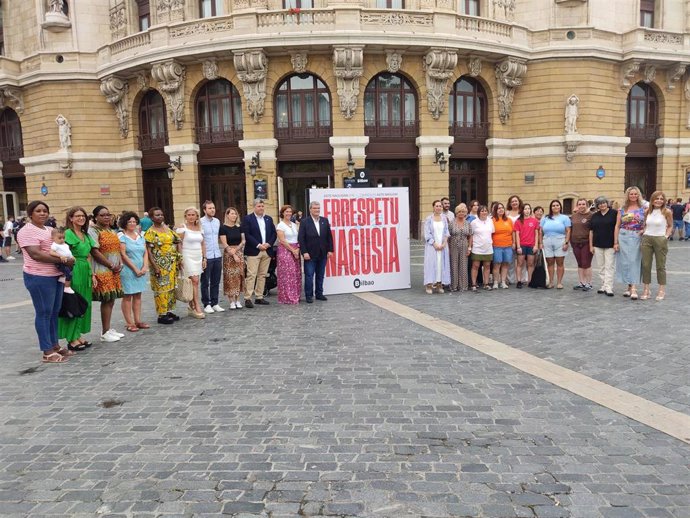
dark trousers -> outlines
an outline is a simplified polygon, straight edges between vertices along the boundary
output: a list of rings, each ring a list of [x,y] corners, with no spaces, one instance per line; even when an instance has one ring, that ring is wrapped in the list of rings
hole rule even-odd
[[[305,294],[306,298],[313,298],[314,294],[314,275],[316,278],[316,283],[315,290],[316,296],[323,296],[323,283],[325,275],[325,271],[327,262],[327,256],[323,257],[318,259],[305,260],[304,263],[305,287]]]
[[[204,307],[208,305],[214,306],[218,304],[219,288],[222,272],[222,257],[207,260],[206,269],[202,272],[201,279],[201,294],[202,304]]]
[[[64,285],[58,281],[58,277],[52,276],[40,276],[23,273],[25,286],[29,292],[35,309],[35,328],[38,336],[39,346],[43,352],[48,352],[56,345],[58,345],[58,316],[61,307]]]

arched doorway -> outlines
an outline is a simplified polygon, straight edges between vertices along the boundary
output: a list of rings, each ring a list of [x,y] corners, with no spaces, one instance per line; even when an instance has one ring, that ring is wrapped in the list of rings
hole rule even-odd
[[[3,191],[12,192],[17,194],[18,203],[20,211],[24,211],[28,203],[27,191],[24,166],[20,164],[19,159],[24,156],[22,131],[21,127],[21,123],[17,114],[12,108],[5,108],[0,114],[0,160],[2,163],[2,175]],[[15,217],[19,214],[13,214]]]
[[[275,99],[275,136],[279,144],[277,151],[278,165],[278,174],[283,184],[283,201],[306,214],[309,202],[308,191],[311,187],[325,188],[333,186],[332,150],[329,143],[329,138],[332,134],[331,95],[327,86],[319,77],[308,73],[290,75],[280,82],[276,90]]]
[[[171,223],[174,216],[173,208],[172,182],[168,176],[167,172],[169,157],[163,150],[168,143],[168,138],[166,118],[166,108],[164,100],[158,91],[150,90],[142,99],[139,108],[139,132],[138,139],[139,149],[142,153],[142,179],[144,194],[144,211],[154,206],[162,208],[166,217]]]
[[[487,100],[486,94],[481,84],[473,78],[464,76],[456,80],[449,97],[449,134],[455,138],[451,150],[451,158],[449,166],[449,196],[452,209],[461,202],[467,203],[474,198],[483,203],[487,203],[488,185],[487,148],[485,144],[489,131]]]
[[[636,185],[647,198],[656,188],[657,149],[656,140],[660,135],[660,129],[657,97],[652,87],[644,82],[639,82],[633,86],[629,93],[627,101],[627,111],[626,136],[630,137],[630,143],[626,148],[625,171],[625,187]]]
[[[418,169],[418,149],[415,141],[419,131],[416,89],[407,78],[400,74],[393,74],[385,72],[377,75],[369,81],[365,90],[364,102],[365,114],[364,134],[370,138],[367,148],[366,168],[370,173],[373,183],[385,187],[408,187],[410,206],[410,229],[413,236],[417,237],[419,216]]]
[[[237,89],[230,81],[223,78],[207,82],[200,90],[195,100],[196,132],[196,141],[200,147],[198,158],[201,202],[208,199],[214,202],[220,215],[228,207],[234,207],[243,215],[247,212],[245,173],[243,159],[244,155],[238,144],[243,137],[241,97]]]

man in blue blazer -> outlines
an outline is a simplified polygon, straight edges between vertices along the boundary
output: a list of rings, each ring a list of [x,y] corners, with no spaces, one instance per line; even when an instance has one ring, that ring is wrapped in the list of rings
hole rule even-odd
[[[304,259],[305,295],[307,303],[312,303],[314,295],[314,275],[316,278],[315,292],[317,300],[327,301],[323,293],[323,284],[327,260],[333,255],[333,244],[330,225],[328,219],[320,216],[320,204],[312,201],[309,206],[310,215],[302,219],[299,229],[298,238],[300,249]]]
[[[246,242],[245,249],[247,272],[244,298],[246,308],[253,308],[254,304],[263,305],[269,305],[268,301],[264,300],[264,290],[265,282],[272,256],[274,255],[273,245],[277,238],[276,228],[271,217],[265,214],[265,206],[263,200],[255,199],[253,205],[253,212],[243,218],[241,225],[241,230],[245,236]],[[253,304],[251,298],[252,294],[256,296]]]

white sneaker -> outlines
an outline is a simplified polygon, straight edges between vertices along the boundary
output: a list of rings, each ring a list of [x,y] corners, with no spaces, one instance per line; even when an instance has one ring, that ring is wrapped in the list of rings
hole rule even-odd
[[[507,289],[509,288],[508,284],[504,283],[503,284],[502,282],[500,287],[503,289]]]
[[[64,289],[64,293],[73,294],[75,293],[72,288],[67,287],[65,288]]]
[[[10,255],[5,259],[12,261],[16,259],[16,258]]]
[[[214,309],[209,305],[206,305],[204,309],[204,313],[209,314],[210,314],[214,313]]]
[[[217,304],[212,307],[212,308],[214,312],[223,312],[226,310]]]
[[[499,289],[499,284],[496,282],[494,282],[493,285],[493,289],[495,290]]]
[[[241,309],[243,307],[241,303],[239,302],[241,301],[237,301],[235,304],[235,308],[237,309]]]
[[[236,309],[236,304],[235,302],[231,302],[229,308],[231,310]]]
[[[110,342],[110,343],[119,341],[120,339],[121,338],[112,334],[109,331],[102,335],[101,334],[100,341],[103,342]]]
[[[116,331],[116,330],[112,328],[106,333],[108,333],[117,337],[120,338],[124,337],[125,335]]]

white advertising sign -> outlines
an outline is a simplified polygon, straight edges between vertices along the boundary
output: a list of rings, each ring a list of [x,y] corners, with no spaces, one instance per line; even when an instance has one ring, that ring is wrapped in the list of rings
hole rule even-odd
[[[338,189],[310,189],[310,201],[318,201],[321,206],[321,215],[329,219],[333,239],[334,253],[327,265],[324,286],[324,294],[334,294],[409,288],[411,284],[410,269],[409,188],[342,188]]]

